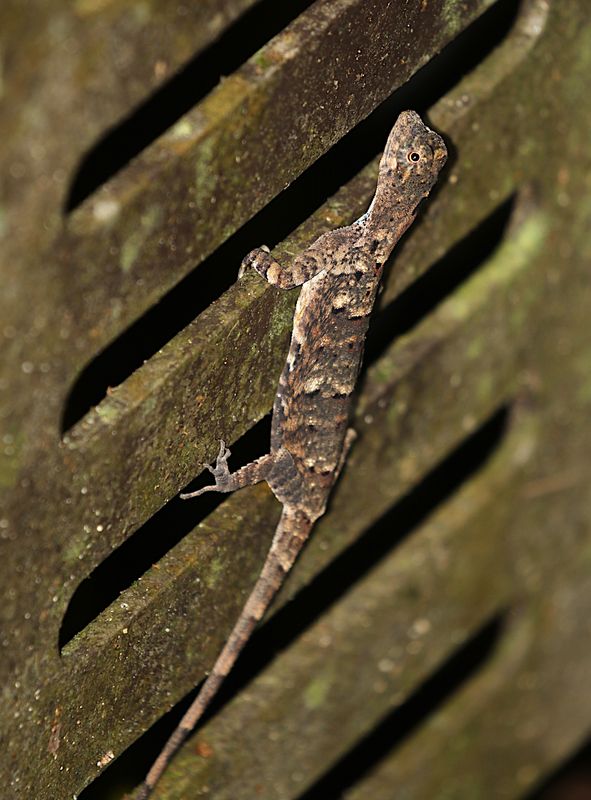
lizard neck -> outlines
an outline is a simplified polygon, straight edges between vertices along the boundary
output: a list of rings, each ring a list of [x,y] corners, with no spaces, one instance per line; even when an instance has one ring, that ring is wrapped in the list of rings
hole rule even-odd
[[[397,227],[397,224],[403,221],[408,225],[414,218],[416,203],[409,203],[409,200],[396,184],[384,181],[379,182],[373,199],[364,219],[365,227],[371,231],[382,231],[386,228]]]
[[[366,243],[368,251],[373,253],[377,262],[383,264],[396,244],[414,219],[415,208],[410,206],[397,187],[387,184],[379,184],[368,211],[357,221],[363,226],[363,238]]]

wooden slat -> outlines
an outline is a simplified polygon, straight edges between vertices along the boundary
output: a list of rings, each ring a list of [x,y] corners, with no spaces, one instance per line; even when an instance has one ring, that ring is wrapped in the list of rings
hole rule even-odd
[[[3,146],[0,159],[7,176],[3,187],[4,222],[10,234],[5,243],[8,253],[19,261],[35,261],[41,273],[40,251],[51,242],[61,225],[63,208],[74,173],[87,150],[162,84],[189,59],[211,44],[226,27],[257,0],[208,0],[198,3],[179,3],[174,0],[162,0],[157,3],[131,4],[125,0],[39,0],[24,7],[20,0],[5,0],[2,7],[3,59]],[[35,108],[34,122],[25,109]]]

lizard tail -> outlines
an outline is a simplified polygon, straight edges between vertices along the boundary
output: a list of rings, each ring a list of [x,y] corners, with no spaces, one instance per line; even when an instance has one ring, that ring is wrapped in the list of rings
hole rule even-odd
[[[136,800],[146,800],[173,756],[195,726],[234,664],[257,624],[263,616],[311,532],[313,521],[302,511],[294,507],[284,506],[265,564],[235,626],[196,698],[175,729],[148,773],[136,796]]]

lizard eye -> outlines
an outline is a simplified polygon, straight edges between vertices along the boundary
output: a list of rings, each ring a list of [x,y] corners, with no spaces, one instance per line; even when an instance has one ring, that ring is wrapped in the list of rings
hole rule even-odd
[[[413,151],[408,154],[408,160],[415,163],[419,161],[420,159],[420,155],[417,151]]]

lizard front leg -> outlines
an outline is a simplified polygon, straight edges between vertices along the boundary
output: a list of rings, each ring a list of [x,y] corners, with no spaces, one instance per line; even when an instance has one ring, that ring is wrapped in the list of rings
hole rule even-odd
[[[318,257],[308,249],[292,260],[289,266],[283,266],[273,258],[267,245],[253,250],[244,257],[239,272],[239,278],[243,276],[247,269],[253,268],[272,285],[282,289],[290,289],[301,285],[309,280],[325,268],[325,259]]]
[[[340,260],[348,255],[364,230],[358,225],[354,224],[349,226],[326,232],[290,262],[289,266],[283,266],[273,258],[267,246],[258,247],[246,255],[242,262],[239,272],[240,278],[248,268],[253,268],[272,285],[286,290],[302,285],[323,271],[331,271]]]

